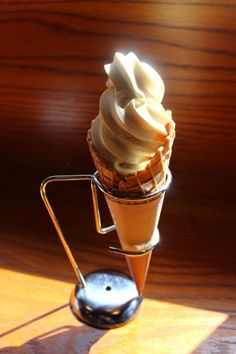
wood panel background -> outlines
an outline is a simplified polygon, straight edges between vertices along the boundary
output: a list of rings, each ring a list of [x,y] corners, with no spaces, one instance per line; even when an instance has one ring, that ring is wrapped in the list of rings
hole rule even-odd
[[[155,66],[163,77],[166,85],[165,106],[172,110],[177,126],[177,135],[171,165],[174,181],[167,197],[160,225],[162,233],[162,252],[176,252],[192,257],[204,257],[224,263],[235,264],[235,111],[236,65],[235,61],[236,45],[235,1],[54,1],[9,1],[0,3],[0,116],[1,206],[0,227],[29,234],[37,233],[43,237],[51,228],[39,197],[39,184],[46,175],[58,173],[86,173],[94,170],[85,139],[90,122],[97,114],[99,97],[105,86],[106,76],[103,69],[103,64],[111,61],[114,51],[132,51]],[[84,191],[84,187],[74,187],[65,191],[65,201],[60,201],[62,214],[73,237],[81,230],[79,224],[71,226],[82,208],[88,221],[90,217],[90,199]],[[55,192],[55,197],[63,191],[62,187]],[[72,200],[74,195],[75,188],[76,200]]]

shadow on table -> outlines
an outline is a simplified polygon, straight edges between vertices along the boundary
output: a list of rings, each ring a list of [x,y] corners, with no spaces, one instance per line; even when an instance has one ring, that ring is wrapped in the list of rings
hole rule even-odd
[[[31,339],[22,345],[18,347],[7,347],[0,349],[0,353],[5,354],[37,354],[41,353],[50,354],[55,353],[60,354],[85,354],[89,353],[92,347],[106,332],[106,330],[101,330],[90,327],[84,325],[79,327],[71,326],[62,326],[40,335]]]
[[[61,326],[42,334],[32,338],[21,346],[16,346],[1,348],[0,353],[5,354],[38,354],[42,353],[49,354],[53,353],[80,354],[85,354],[89,353],[92,346],[108,331],[98,329],[84,325],[77,326]],[[28,326],[69,306],[68,303],[42,314],[28,321],[5,332],[0,334],[0,338],[4,337],[10,334]]]

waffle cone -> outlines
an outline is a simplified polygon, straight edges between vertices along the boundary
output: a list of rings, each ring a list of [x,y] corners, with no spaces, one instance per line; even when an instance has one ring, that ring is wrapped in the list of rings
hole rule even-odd
[[[170,123],[166,126],[168,133],[164,145],[159,149],[156,152],[146,167],[146,168],[133,174],[125,176],[120,175],[116,170],[108,166],[103,160],[103,159],[96,150],[93,144],[90,129],[88,132],[87,139],[92,157],[101,182],[104,187],[111,192],[132,195],[141,195],[146,194],[151,191],[158,188],[162,184],[165,179],[165,175],[166,167],[168,167],[171,155],[171,150],[174,137],[174,125]]]

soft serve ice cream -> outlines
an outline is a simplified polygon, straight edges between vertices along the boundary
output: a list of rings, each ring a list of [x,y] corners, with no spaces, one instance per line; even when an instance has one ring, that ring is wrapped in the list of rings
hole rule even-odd
[[[174,123],[171,116],[171,111],[165,109],[161,103],[163,98],[165,89],[163,81],[159,74],[149,65],[140,61],[134,53],[129,53],[127,56],[120,53],[116,53],[112,64],[105,65],[105,69],[108,76],[107,87],[100,99],[100,109],[97,117],[92,124],[90,137],[94,148],[106,167],[116,171],[121,180],[125,180],[125,176],[133,175],[145,170],[152,161],[157,153],[163,161],[170,152],[174,137]],[[150,178],[157,174],[154,167],[153,173],[149,173]],[[164,166],[159,166],[160,173]]]
[[[172,146],[175,135],[175,125],[171,115],[171,111],[165,109],[162,104],[165,89],[163,81],[159,74],[149,65],[140,61],[134,53],[126,54],[116,53],[111,64],[105,65],[105,69],[108,76],[107,88],[101,96],[99,114],[93,122],[88,134],[89,147],[103,187],[108,192],[105,196],[111,213],[122,248],[128,251],[142,251],[148,248],[158,240],[157,227],[165,194],[155,195],[149,198],[150,192],[156,191],[165,183],[166,173],[170,158]],[[140,294],[143,289],[151,255],[151,251],[141,256],[126,256],[130,271]]]

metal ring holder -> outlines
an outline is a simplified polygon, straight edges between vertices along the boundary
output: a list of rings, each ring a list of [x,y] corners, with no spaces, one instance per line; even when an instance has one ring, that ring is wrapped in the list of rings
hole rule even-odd
[[[70,300],[70,306],[73,313],[78,319],[88,324],[98,328],[113,328],[118,327],[126,323],[133,318],[142,301],[142,296],[139,296],[134,283],[129,276],[123,273],[112,270],[93,271],[84,277],[66,241],[61,227],[47,196],[46,189],[49,183],[80,181],[90,181],[91,185],[92,196],[96,228],[98,233],[106,234],[116,229],[114,225],[103,227],[101,221],[98,202],[97,187],[105,194],[111,194],[104,189],[97,177],[97,172],[93,175],[88,174],[74,175],[57,175],[48,177],[41,183],[40,190],[41,196],[71,264],[77,278],[78,282],[72,292]],[[140,256],[152,250],[156,247],[158,242],[156,242],[146,249],[141,251],[133,252],[110,246],[109,251],[125,255],[134,256]],[[137,199],[144,199],[164,193],[168,188],[172,179],[170,171],[168,169],[166,182],[161,189],[148,195]]]

